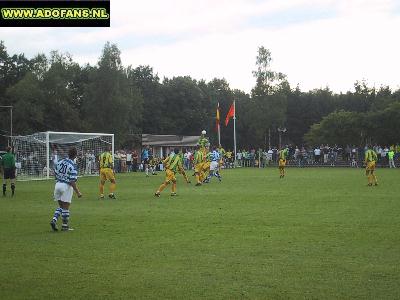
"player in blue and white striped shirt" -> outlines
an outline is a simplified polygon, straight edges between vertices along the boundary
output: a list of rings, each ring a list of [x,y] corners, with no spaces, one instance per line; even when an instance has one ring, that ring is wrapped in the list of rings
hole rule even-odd
[[[56,224],[59,217],[62,216],[62,231],[74,230],[68,226],[70,212],[69,210],[74,190],[79,198],[83,196],[82,195],[79,190],[76,184],[78,177],[77,165],[73,162],[77,155],[77,151],[75,147],[74,147],[69,150],[68,154],[68,158],[63,159],[58,161],[54,169],[56,180],[54,191],[54,201],[58,201],[59,207],[55,210],[53,218],[50,224],[53,231],[59,231]]]
[[[213,147],[213,151],[210,154],[211,159],[210,168],[210,172],[208,176],[205,180],[204,182],[207,183],[209,183],[212,176],[213,176],[217,177],[221,182],[222,178],[221,175],[219,173],[219,168],[220,154],[217,150],[216,147]]]

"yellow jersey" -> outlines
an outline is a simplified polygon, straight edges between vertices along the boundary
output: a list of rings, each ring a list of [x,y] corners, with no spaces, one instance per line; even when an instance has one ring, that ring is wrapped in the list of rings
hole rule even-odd
[[[372,161],[376,162],[377,160],[377,156],[376,152],[370,149],[368,149],[365,153],[365,160],[366,164],[368,162],[372,162]]]
[[[99,159],[100,163],[100,169],[111,168],[113,167],[113,158],[111,153],[109,152],[105,152],[101,154]]]

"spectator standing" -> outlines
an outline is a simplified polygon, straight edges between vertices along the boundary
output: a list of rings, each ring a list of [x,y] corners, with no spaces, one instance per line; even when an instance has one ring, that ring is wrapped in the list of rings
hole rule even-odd
[[[394,158],[395,154],[394,149],[392,149],[388,152],[389,168],[396,168],[394,161]]]
[[[347,145],[345,149],[345,160],[348,162],[350,162],[351,156],[351,149],[349,145]]]
[[[298,147],[297,145],[295,148],[294,154],[294,158],[298,167],[301,167],[301,159],[300,161],[301,152],[299,148]]]
[[[269,149],[267,153],[267,164],[270,165],[273,160],[273,150],[271,149]]]
[[[383,150],[381,146],[378,146],[377,149],[376,154],[377,152],[377,158],[379,163],[383,162],[382,161],[383,155]]]
[[[267,165],[267,161],[268,153],[265,149],[262,153],[262,166],[264,169]]]
[[[59,156],[56,148],[54,148],[52,159],[52,164],[51,169],[54,170],[55,166],[56,166],[59,159]]]
[[[314,153],[315,163],[318,164],[320,163],[321,151],[322,150],[318,147],[317,146],[314,150]]]
[[[395,147],[395,155],[394,159],[397,160],[399,158],[400,154],[400,145],[398,142]]]
[[[127,170],[127,158],[126,153],[125,151],[121,151],[120,155],[121,169],[121,173],[125,173]]]
[[[191,154],[189,150],[187,150],[184,154],[184,166],[185,170],[189,170],[190,168],[190,156]]]
[[[353,145],[351,152],[351,157],[352,161],[355,160],[357,160],[357,149],[355,145]]]
[[[335,166],[335,159],[333,148],[329,148],[329,154],[328,154],[330,166]]]
[[[272,150],[273,154],[272,155],[272,159],[274,163],[277,163],[278,159],[278,151],[275,145],[274,148]]]
[[[324,164],[327,164],[329,159],[329,147],[330,146],[326,145],[322,147],[323,154]]]
[[[143,149],[141,157],[142,162],[143,166],[144,169],[147,177],[149,176],[149,161],[150,159],[149,148],[147,147]]]
[[[129,150],[126,154],[126,162],[127,172],[131,172],[132,170],[132,154]]]
[[[116,173],[120,173],[121,169],[121,156],[119,151],[117,151],[114,156],[115,160],[114,167],[115,167],[115,171]]]
[[[249,166],[251,167],[255,167],[256,153],[255,149],[252,149],[249,154]]]
[[[389,149],[386,145],[382,152],[383,163],[386,163],[384,164],[388,163],[388,159],[387,154],[388,156]]]
[[[243,166],[242,163],[242,152],[240,151],[238,151],[237,154],[238,165],[242,167]]]
[[[306,162],[307,156],[307,151],[304,146],[301,148],[300,157],[300,167],[303,167],[304,165],[305,160]]]
[[[133,172],[137,172],[138,168],[138,153],[135,149],[132,154],[132,168]]]
[[[335,165],[337,161],[339,150],[338,146],[335,144],[336,145],[332,148],[333,160],[333,164]]]
[[[87,175],[91,174],[92,165],[90,164],[92,164],[91,157],[91,153],[89,149],[85,154],[85,172],[83,172]],[[55,165],[57,164],[56,162]]]

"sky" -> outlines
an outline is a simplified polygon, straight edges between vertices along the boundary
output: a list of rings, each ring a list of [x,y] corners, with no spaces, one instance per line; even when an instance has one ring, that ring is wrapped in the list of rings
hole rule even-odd
[[[75,60],[81,64],[89,63],[93,65],[97,63],[104,45],[108,40],[118,46],[124,66],[150,65],[160,78],[190,75],[193,79],[210,81],[214,78],[225,78],[232,89],[239,89],[249,93],[256,83],[253,75],[258,47],[263,46],[272,52],[271,69],[286,74],[292,87],[299,86],[302,91],[328,87],[336,93],[354,91],[354,82],[364,80],[371,87],[389,86],[393,89],[399,89],[400,51],[400,0],[145,0],[111,0],[111,28],[0,28],[0,40],[4,41],[9,54],[24,53],[29,59],[40,53],[49,54],[52,49],[70,53]]]

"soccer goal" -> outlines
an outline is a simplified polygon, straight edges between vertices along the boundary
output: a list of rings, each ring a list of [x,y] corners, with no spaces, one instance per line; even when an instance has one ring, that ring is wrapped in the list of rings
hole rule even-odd
[[[106,150],[110,145],[112,148],[112,153],[114,153],[114,134],[94,133],[60,132],[41,132],[25,136],[13,136],[12,141],[16,158],[17,180],[25,180],[48,179],[54,177],[53,169],[58,160],[68,157],[68,150],[73,146],[77,148],[78,154],[76,160],[79,170],[79,176],[98,174],[97,160],[100,154]]]

